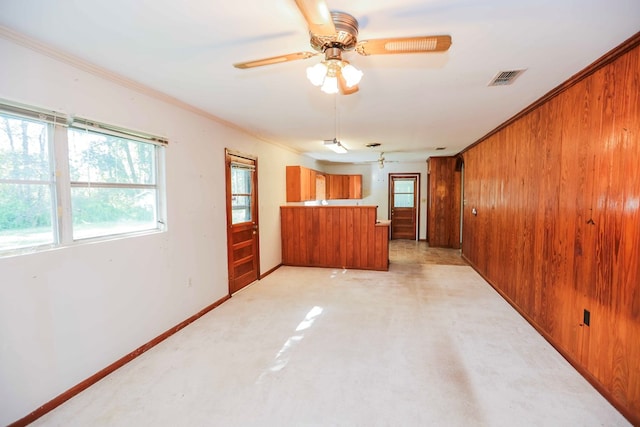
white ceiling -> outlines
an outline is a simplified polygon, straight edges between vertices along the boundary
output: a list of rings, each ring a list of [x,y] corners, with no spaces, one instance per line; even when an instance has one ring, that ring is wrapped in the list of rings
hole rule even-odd
[[[233,63],[301,51],[311,51],[306,25],[293,0],[188,0],[184,1],[166,0],[0,0],[0,24],[79,58],[149,86],[232,123],[264,139],[287,146],[321,160],[354,162],[377,159],[377,151],[384,151],[387,160],[423,160],[432,155],[456,154],[640,30],[640,0],[327,0],[330,9],[348,12],[360,22],[360,40],[388,37],[449,34],[453,43],[448,53],[364,56],[351,52],[343,56],[365,72],[358,93],[348,96],[326,95],[306,80],[305,68],[320,61],[321,57],[245,70],[233,68]],[[494,87],[486,86],[499,70],[527,69],[512,86]],[[351,150],[346,156],[328,152],[321,141],[336,136]],[[373,142],[383,144],[374,151],[364,146]],[[435,152],[434,147],[447,147]]]

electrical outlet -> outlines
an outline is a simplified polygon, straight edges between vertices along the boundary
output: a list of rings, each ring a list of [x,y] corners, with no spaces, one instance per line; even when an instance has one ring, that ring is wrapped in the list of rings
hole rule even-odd
[[[584,309],[583,316],[583,324],[586,326],[590,326],[590,312],[586,309]]]

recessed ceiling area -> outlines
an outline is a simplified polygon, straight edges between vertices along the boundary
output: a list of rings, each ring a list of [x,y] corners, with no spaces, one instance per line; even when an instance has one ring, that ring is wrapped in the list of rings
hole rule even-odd
[[[439,35],[451,36],[451,46],[444,52],[425,54],[417,53],[362,56],[354,51],[342,51],[342,58],[363,72],[358,91],[350,95],[327,95],[309,82],[305,69],[323,60],[323,55],[247,69],[235,68],[234,63],[298,52],[313,52],[306,20],[293,0],[217,2],[198,0],[188,2],[111,0],[107,2],[4,0],[0,3],[0,22],[5,34],[18,35],[145,85],[231,123],[262,139],[324,161],[339,162],[375,161],[382,150],[387,160],[404,161],[426,160],[430,155],[455,155],[640,30],[640,3],[636,0],[489,0],[481,3],[475,0],[372,0],[364,1],[326,0],[329,10],[346,12],[358,21],[358,40]],[[509,85],[487,86],[500,71],[526,70]],[[349,150],[345,155],[332,152],[322,141],[336,138]],[[366,147],[372,143],[382,144],[376,148]]]

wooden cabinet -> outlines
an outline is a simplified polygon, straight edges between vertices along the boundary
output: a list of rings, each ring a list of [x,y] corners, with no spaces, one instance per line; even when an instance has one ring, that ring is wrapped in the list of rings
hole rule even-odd
[[[348,199],[362,199],[362,175],[348,175]]]
[[[327,175],[328,199],[362,199],[362,175]]]
[[[323,174],[314,170],[301,166],[286,166],[286,202],[296,202],[314,200],[357,199],[362,199],[362,175],[341,175]]]
[[[443,247],[460,249],[460,222],[461,188],[461,172],[456,168],[457,162],[457,156],[449,157],[432,157],[428,159],[428,211],[427,219],[428,241],[430,247]]]
[[[345,175],[327,175],[327,185],[328,191],[327,198],[332,200],[337,199],[348,199],[348,177]]]
[[[286,166],[286,202],[295,202],[312,200],[316,200],[316,176],[317,172],[308,168],[300,166]]]

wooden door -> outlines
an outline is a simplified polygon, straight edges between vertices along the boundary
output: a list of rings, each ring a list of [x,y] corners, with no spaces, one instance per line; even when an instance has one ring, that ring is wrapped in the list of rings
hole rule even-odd
[[[390,209],[391,229],[391,239],[408,239],[417,240],[417,234],[418,205],[419,185],[419,174],[390,174],[389,184],[390,188],[389,192],[390,198],[389,205]]]
[[[229,289],[231,295],[259,278],[259,241],[257,167],[257,159],[250,156],[244,155],[226,150],[226,176],[227,240]]]

